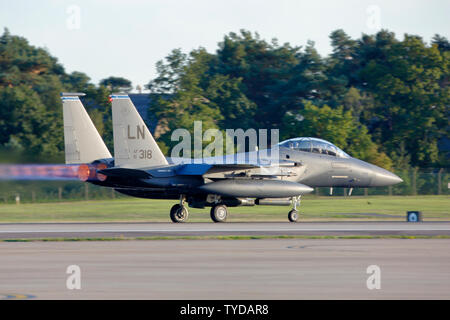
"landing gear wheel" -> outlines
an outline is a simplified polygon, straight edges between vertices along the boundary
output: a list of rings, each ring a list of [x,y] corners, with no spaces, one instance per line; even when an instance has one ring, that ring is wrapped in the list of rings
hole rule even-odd
[[[288,215],[288,218],[290,222],[297,222],[298,218],[298,211],[293,209],[293,210],[290,211]]]
[[[171,217],[174,213],[175,215],[176,210],[177,210],[181,207],[180,204],[175,204],[175,206],[174,204],[170,210],[170,215]]]
[[[170,211],[170,216],[171,220],[175,223],[181,223],[187,221],[188,217],[189,214],[187,208],[184,206],[179,205],[181,204],[177,204],[173,206]]]
[[[224,205],[216,205],[212,207],[210,212],[211,218],[214,222],[218,223],[221,222],[225,222],[227,218],[228,213],[227,211],[227,207]]]

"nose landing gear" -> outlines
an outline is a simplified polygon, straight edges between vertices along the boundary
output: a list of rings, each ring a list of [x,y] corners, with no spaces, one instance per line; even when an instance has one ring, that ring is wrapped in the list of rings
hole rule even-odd
[[[288,218],[290,222],[297,222],[299,214],[298,213],[297,206],[300,206],[301,202],[301,196],[297,196],[299,197],[292,197],[293,208],[288,214]]]
[[[293,209],[290,212],[289,210],[288,218],[290,222],[297,222],[298,218],[298,211],[297,211]]]

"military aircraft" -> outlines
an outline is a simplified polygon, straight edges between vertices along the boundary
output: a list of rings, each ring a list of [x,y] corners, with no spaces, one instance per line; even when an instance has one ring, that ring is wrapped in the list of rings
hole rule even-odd
[[[256,161],[236,161],[236,154],[206,159],[200,162],[189,159],[174,159],[165,157],[127,94],[111,94],[114,146],[114,158],[112,157],[84,108],[79,98],[83,93],[62,93],[66,164],[80,164],[77,175],[81,180],[98,185],[112,188],[121,193],[131,196],[150,199],[171,199],[180,201],[170,209],[170,217],[172,221],[178,223],[187,221],[189,213],[186,204],[190,207],[197,208],[211,207],[210,212],[211,219],[215,222],[226,222],[228,215],[227,207],[263,205],[284,205],[293,207],[288,214],[288,220],[295,223],[298,219],[298,208],[302,195],[309,193],[317,187],[345,187],[351,190],[355,187],[367,188],[393,185],[402,182],[401,178],[386,170],[350,156],[330,142],[316,138],[304,137],[285,140],[265,150],[253,151]],[[249,159],[250,151],[244,158]]]

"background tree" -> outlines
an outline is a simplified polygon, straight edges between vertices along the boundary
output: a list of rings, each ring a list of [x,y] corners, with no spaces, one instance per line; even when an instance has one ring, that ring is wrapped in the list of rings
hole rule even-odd
[[[381,152],[377,146],[372,140],[367,128],[356,120],[352,115],[350,111],[344,111],[343,107],[332,108],[326,105],[319,107],[307,101],[301,114],[297,114],[287,113],[285,120],[286,124],[289,124],[289,129],[284,131],[282,138],[285,139],[295,136],[316,137],[331,141],[337,146],[349,153],[352,156],[388,169],[392,168],[392,161],[385,153]]]
[[[366,88],[374,97],[374,106],[362,121],[367,123],[375,139],[388,153],[397,152],[400,143],[405,142],[413,165],[428,166],[438,161],[438,153],[437,142],[448,122],[446,114],[450,100],[448,87],[441,87],[440,82],[448,73],[449,59],[442,56],[435,46],[427,47],[420,37],[406,35],[403,41],[395,41],[391,35],[387,42],[384,34],[377,34],[377,38],[373,43],[376,47],[371,51],[373,58],[369,59],[361,69],[360,74],[361,79]]]
[[[329,56],[321,57],[310,40],[304,47],[264,40],[257,34],[242,29],[239,33],[229,33],[218,44],[217,50],[211,54],[201,47],[185,54],[179,49],[172,50],[164,60],[157,62],[157,75],[147,86],[151,93],[151,115],[157,119],[155,137],[166,153],[173,144],[170,140],[171,132],[178,127],[192,130],[195,120],[203,120],[203,129],[252,128],[280,129],[282,138],[306,135],[321,137],[331,141],[355,156],[388,168],[393,164],[406,171],[412,166],[445,166],[449,164],[449,156],[442,143],[449,140],[449,108],[450,102],[449,79],[450,45],[446,38],[437,34],[428,45],[417,35],[405,35],[400,39],[386,29],[354,40],[342,30],[333,31],[329,36],[333,50]],[[132,87],[130,80],[111,76],[94,85],[87,74],[75,71],[68,74],[59,62],[44,49],[31,46],[26,39],[10,34],[6,28],[0,40],[0,149],[21,150],[42,159],[63,161],[64,153],[61,103],[59,93],[63,91],[84,92],[83,103],[111,151],[113,146],[111,112],[108,96],[113,91],[130,91]]]
[[[127,93],[131,91],[133,89],[132,82],[122,77],[118,77],[110,76],[109,78],[103,79],[99,82],[100,86],[104,86],[111,90],[113,92],[117,92],[122,91]]]

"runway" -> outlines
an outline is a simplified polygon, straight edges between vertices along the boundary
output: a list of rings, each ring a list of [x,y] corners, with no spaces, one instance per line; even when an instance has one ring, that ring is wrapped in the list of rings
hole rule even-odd
[[[0,298],[57,299],[230,299],[450,299],[450,239],[265,239],[261,240],[186,240],[59,242],[0,242]],[[66,272],[69,265],[79,265],[81,290],[70,290],[65,286],[69,276]],[[371,274],[367,273],[367,267],[378,265],[380,289],[369,289],[366,284]]]
[[[242,235],[259,236],[300,235],[370,235],[410,235],[425,236],[450,235],[450,222],[422,222],[418,223],[398,222],[322,222],[274,223],[267,222],[263,223],[185,223],[181,224],[165,223],[58,223],[42,224],[38,223],[16,224],[0,224],[0,239],[53,238],[91,238],[114,237],[131,237],[210,236]]]

